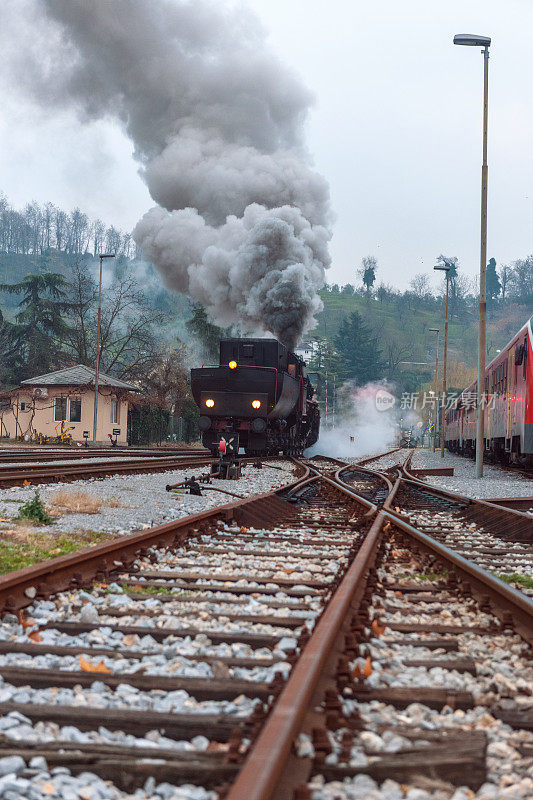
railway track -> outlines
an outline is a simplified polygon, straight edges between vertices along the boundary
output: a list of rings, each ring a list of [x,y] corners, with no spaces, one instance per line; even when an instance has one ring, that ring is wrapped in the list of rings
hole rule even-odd
[[[62,461],[112,458],[124,458],[129,459],[136,458],[187,457],[196,458],[210,455],[205,449],[190,450],[135,450],[115,448],[95,449],[88,448],[84,449],[66,448],[60,451],[54,450],[50,451],[44,450],[22,450],[4,449],[0,448],[0,465],[13,463],[18,464],[36,462],[48,463],[54,461]]]
[[[490,572],[509,578],[515,576],[515,583],[520,589],[520,582],[527,586],[533,577],[533,519],[530,514],[482,500],[476,500],[430,485],[415,477],[410,468],[410,456],[403,466],[404,478],[397,481],[383,507],[388,511],[392,511],[423,533],[453,549],[457,553]],[[528,592],[533,594],[530,588],[524,588]]]
[[[203,456],[170,456],[136,457],[122,457],[115,459],[107,457],[102,460],[85,461],[81,459],[72,463],[38,463],[0,464],[0,488],[5,488],[13,486],[71,481],[92,478],[100,478],[115,474],[130,474],[160,472],[183,468],[208,466],[212,459],[211,455]]]
[[[0,759],[18,757],[48,770],[68,766],[76,788],[88,771],[128,792],[148,784],[145,797],[225,797],[229,800],[380,797],[378,783],[404,797],[403,786],[468,785],[475,792],[486,779],[499,783],[506,759],[512,758],[512,782],[527,790],[527,772],[533,752],[533,713],[528,705],[532,675],[528,647],[533,641],[533,603],[421,529],[414,528],[390,502],[380,513],[370,499],[390,485],[382,475],[320,457],[301,465],[302,477],[290,488],[212,510],[0,578],[0,603],[4,614],[0,631]],[[156,781],[176,785],[192,783],[201,794],[154,794]],[[38,766],[20,772],[20,781],[38,782]],[[58,779],[48,771],[40,781],[54,788]],[[510,726],[511,733],[502,739],[498,719]]]

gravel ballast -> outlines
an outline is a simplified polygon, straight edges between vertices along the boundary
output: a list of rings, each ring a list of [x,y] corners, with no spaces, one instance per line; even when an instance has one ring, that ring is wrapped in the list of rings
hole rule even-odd
[[[434,453],[428,450],[415,450],[412,461],[412,468],[417,469],[425,469],[445,467],[451,467],[455,470],[453,476],[422,476],[424,481],[435,486],[479,499],[490,498],[517,497],[528,497],[533,495],[533,481],[526,477],[509,469],[505,469],[485,463],[483,478],[477,478],[475,472],[475,462],[467,458],[446,452],[443,459],[439,450]]]
[[[244,497],[261,494],[280,487],[293,481],[296,468],[290,461],[280,461],[275,468],[264,463],[262,470],[248,464],[243,467],[242,476],[238,481],[214,480],[211,486],[202,487],[202,496],[166,492],[166,484],[171,485],[207,472],[207,468],[193,467],[152,474],[115,475],[100,479],[81,480],[67,483],[44,484],[37,487],[44,505],[49,506],[55,494],[61,490],[67,492],[82,492],[102,502],[99,513],[61,513],[61,509],[53,508],[55,518],[53,524],[41,529],[49,533],[75,533],[81,531],[97,531],[114,535],[125,535],[143,528],[147,528],[234,501],[239,499],[212,489],[219,489]],[[4,528],[9,528],[9,522],[17,515],[20,505],[33,497],[36,487],[16,487],[0,490],[0,516],[5,519]]]

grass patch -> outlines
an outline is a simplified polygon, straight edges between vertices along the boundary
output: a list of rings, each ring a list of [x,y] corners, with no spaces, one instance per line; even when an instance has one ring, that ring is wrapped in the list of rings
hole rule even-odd
[[[496,577],[508,584],[516,583],[519,584],[525,588],[533,589],[533,577],[517,573],[508,574],[502,573],[493,572],[492,574]]]
[[[414,578],[424,581],[428,581],[432,582],[444,578],[446,578],[448,574],[448,570],[444,570],[440,572],[430,572],[432,571],[421,573],[415,573]]]
[[[33,498],[22,505],[19,510],[18,515],[13,519],[23,521],[28,521],[44,525],[52,524],[52,519],[47,513],[41,500],[38,491],[36,490]]]
[[[50,500],[50,505],[53,510],[64,512],[90,514],[95,514],[99,513],[103,505],[113,508],[122,507],[122,504],[118,498],[114,497],[104,500],[93,496],[88,493],[81,490],[77,490],[61,489],[53,494]]]
[[[102,505],[102,500],[94,497],[83,491],[75,491],[66,489],[62,489],[53,494],[49,502],[52,508],[77,513],[95,514],[99,512]]]
[[[182,598],[194,595],[196,591],[192,590],[185,590],[178,592],[170,592],[166,587],[158,587],[137,585],[133,586],[126,584],[121,584],[121,588],[127,593],[134,594],[140,594],[149,596],[166,595],[170,595],[175,598]]]
[[[0,542],[0,575],[19,569],[53,558],[75,552],[85,547],[105,541],[111,538],[108,534],[90,531],[77,534],[65,534],[52,536],[42,531],[36,531],[29,525],[21,525],[12,530],[2,532],[2,538]]]

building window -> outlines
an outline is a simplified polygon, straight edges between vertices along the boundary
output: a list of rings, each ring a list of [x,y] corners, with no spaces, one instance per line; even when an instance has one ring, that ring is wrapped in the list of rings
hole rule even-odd
[[[67,397],[54,397],[54,421],[58,422],[62,421],[66,421],[67,415]]]
[[[119,424],[119,402],[115,399],[111,399],[111,424]]]
[[[25,412],[29,411],[29,405],[27,401],[20,401],[19,404],[19,411],[21,412]]]
[[[81,398],[71,398],[69,401],[69,422],[81,422]]]

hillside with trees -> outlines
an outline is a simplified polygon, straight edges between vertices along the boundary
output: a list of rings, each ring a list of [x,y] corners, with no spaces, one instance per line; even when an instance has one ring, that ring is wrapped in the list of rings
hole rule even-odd
[[[105,262],[102,314],[102,371],[137,384],[157,407],[169,414],[186,415],[194,428],[196,410],[187,385],[188,366],[217,358],[219,337],[231,334],[210,323],[202,306],[192,306],[186,297],[166,288],[151,264],[142,260],[130,235],[99,220],[90,220],[79,208],[67,213],[49,203],[41,206],[33,202],[20,211],[13,209],[4,196],[0,194],[0,387],[7,390],[27,377],[78,363],[92,366],[95,362],[99,252],[114,252],[116,257]],[[328,284],[320,292],[324,307],[317,317],[317,326],[305,338],[313,343],[314,354],[310,366],[335,377],[331,386],[350,381],[360,386],[371,381],[388,381],[397,392],[428,388],[434,376],[437,337],[429,329],[440,328],[440,358],[444,325],[445,280],[436,292],[431,290],[428,274],[417,274],[405,292],[379,280],[380,268],[376,257],[369,255],[354,272],[355,282],[344,285]],[[487,360],[491,360],[533,312],[533,254],[499,266],[492,257],[487,266]],[[477,356],[478,299],[475,285],[465,274],[457,258],[436,256],[450,266],[448,386],[460,390],[474,378]]]
[[[312,365],[347,380],[361,381],[358,360],[365,359],[379,366],[379,379],[389,381],[400,391],[415,391],[426,387],[434,378],[437,337],[430,329],[439,329],[440,355],[441,360],[444,329],[445,278],[437,292],[431,291],[429,276],[421,273],[410,282],[409,289],[402,291],[377,280],[379,265],[374,257],[366,257],[356,275],[359,281],[341,286],[334,284],[326,285],[320,292],[324,307],[317,317],[317,327],[306,336],[315,349]],[[533,254],[498,268],[494,259],[490,260],[487,269],[487,361],[491,360],[533,313]],[[451,258],[449,303],[448,358],[449,386],[460,390],[475,378],[477,361],[478,321],[478,296],[475,285],[464,274],[456,258]],[[355,314],[359,319],[357,331],[349,326]]]

